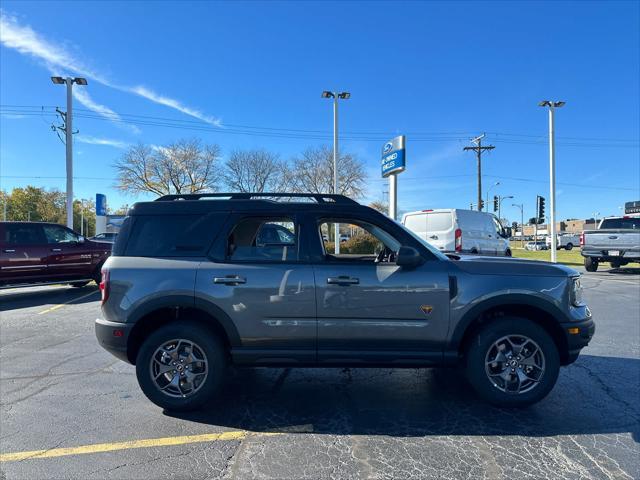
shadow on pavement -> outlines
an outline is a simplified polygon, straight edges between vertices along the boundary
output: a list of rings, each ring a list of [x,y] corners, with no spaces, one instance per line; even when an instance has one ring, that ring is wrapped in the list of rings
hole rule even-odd
[[[9,311],[13,310],[38,306],[47,306],[70,302],[79,304],[93,302],[99,299],[99,296],[90,296],[73,301],[75,299],[87,295],[93,291],[97,292],[99,291],[95,283],[91,282],[87,286],[76,288],[68,286],[50,287],[40,288],[37,290],[33,290],[34,287],[27,287],[23,290],[17,289],[13,290],[0,290],[0,312]]]
[[[412,436],[460,435],[501,435],[543,436],[618,433],[631,432],[636,442],[640,441],[640,360],[636,359],[583,355],[574,365],[561,369],[561,376],[554,390],[545,400],[529,408],[510,410],[493,407],[479,400],[458,370],[344,369],[239,369],[232,373],[222,398],[205,410],[182,414],[165,412],[165,414],[186,420],[224,427],[254,431],[311,431],[318,434]]]

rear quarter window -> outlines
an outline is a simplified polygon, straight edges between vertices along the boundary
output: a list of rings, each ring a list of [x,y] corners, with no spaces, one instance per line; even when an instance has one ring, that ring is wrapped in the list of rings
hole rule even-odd
[[[204,256],[208,249],[219,233],[228,215],[228,212],[215,212],[207,215],[140,215],[127,218],[114,248],[114,254],[124,256],[163,257],[175,257]]]

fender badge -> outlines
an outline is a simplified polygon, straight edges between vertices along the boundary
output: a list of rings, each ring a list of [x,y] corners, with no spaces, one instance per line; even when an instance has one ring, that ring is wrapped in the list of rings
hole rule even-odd
[[[427,315],[431,314],[433,307],[430,305],[422,305],[421,304],[420,309],[423,313]]]

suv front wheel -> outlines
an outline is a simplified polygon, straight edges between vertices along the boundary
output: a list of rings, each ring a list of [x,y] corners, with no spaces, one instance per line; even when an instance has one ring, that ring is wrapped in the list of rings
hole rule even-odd
[[[148,337],[141,346],[136,361],[136,373],[139,384],[145,395],[154,403],[164,409],[172,411],[188,411],[198,409],[212,399],[219,390],[226,370],[226,357],[222,342],[218,337],[200,324],[189,322],[180,322],[162,327]]]
[[[550,392],[557,380],[560,363],[558,349],[549,334],[540,326],[525,318],[506,317],[488,324],[481,329],[467,350],[466,361],[466,371],[468,380],[483,399],[495,405],[503,407],[524,407],[541,400]]]

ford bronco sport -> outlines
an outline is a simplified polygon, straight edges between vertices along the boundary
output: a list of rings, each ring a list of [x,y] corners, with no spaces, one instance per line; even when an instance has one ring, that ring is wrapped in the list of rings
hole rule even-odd
[[[564,266],[542,262],[490,257],[446,256],[391,219],[344,196],[317,194],[227,194],[166,195],[153,202],[136,203],[130,210],[102,272],[102,318],[95,323],[97,337],[104,348],[135,367],[141,389],[152,402],[168,410],[191,410],[206,404],[220,391],[226,366],[319,367],[412,367],[463,366],[468,380],[482,398],[499,406],[524,406],[541,400],[554,387],[560,366],[572,363],[594,335],[594,321],[582,298],[579,273]],[[336,255],[332,238],[335,223],[350,238]]]

